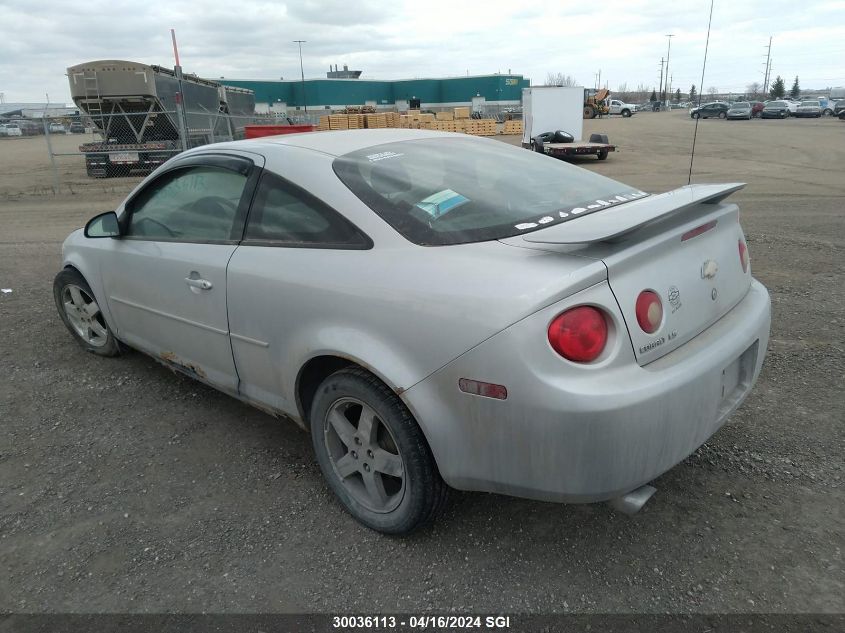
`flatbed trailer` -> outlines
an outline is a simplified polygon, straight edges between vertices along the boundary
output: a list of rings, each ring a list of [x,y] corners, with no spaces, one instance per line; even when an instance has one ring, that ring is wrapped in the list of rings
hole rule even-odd
[[[596,155],[599,160],[606,160],[610,152],[616,151],[616,146],[608,143],[592,142],[574,142],[572,143],[547,143],[543,144],[543,153],[558,158],[564,159],[572,157],[590,155]]]

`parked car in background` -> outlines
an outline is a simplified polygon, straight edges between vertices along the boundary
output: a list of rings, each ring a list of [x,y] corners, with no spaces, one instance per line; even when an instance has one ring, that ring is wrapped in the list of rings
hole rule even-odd
[[[49,124],[49,129],[48,127],[50,133],[65,133],[66,130],[63,124],[58,122],[54,122]]]
[[[638,106],[635,104],[629,104],[617,99],[611,99],[609,105],[609,114],[614,115],[620,115],[624,117],[629,117],[638,111]]]
[[[751,102],[752,110],[752,117],[759,117],[762,111],[765,106],[765,102],[756,101]]]
[[[845,100],[840,100],[835,102],[833,107],[834,111],[834,116],[839,116],[845,109]]]
[[[737,204],[724,201],[743,184],[695,184],[655,196],[578,167],[493,140],[424,130],[383,129],[325,132],[209,145],[182,153],[157,169],[115,210],[98,215],[66,239],[53,288],[56,307],[65,327],[86,352],[115,357],[126,344],[189,376],[268,411],[287,416],[308,429],[318,465],[339,502],[363,525],[387,533],[405,533],[433,520],[442,509],[450,487],[562,502],[611,501],[634,513],[655,490],[648,483],[690,455],[720,429],[750,392],[764,362],[770,330],[770,294],[752,275]],[[467,293],[464,272],[483,269]]]
[[[84,125],[80,122],[72,122],[70,125],[69,130],[71,134],[85,133],[85,129]]]
[[[722,102],[714,102],[710,103],[704,104],[699,108],[694,108],[689,112],[692,119],[703,118],[726,118],[730,106],[726,103]]]
[[[761,118],[765,119],[770,118],[777,118],[784,119],[790,116],[790,112],[789,105],[784,101],[768,101],[761,113]]]
[[[787,98],[781,100],[788,105],[788,109],[789,107],[790,114],[796,114],[797,110],[801,103],[801,101],[796,100]]]
[[[731,105],[727,112],[726,118],[729,120],[743,119],[750,120],[752,117],[752,106],[750,102],[738,102]]]
[[[0,124],[0,136],[13,137],[17,137],[22,136],[22,132],[18,125],[13,123],[7,123],[5,124]]]
[[[806,100],[801,102],[794,114],[795,117],[801,117],[818,118],[822,116],[822,110],[818,101],[814,100]]]
[[[823,115],[831,116],[834,112],[833,110],[835,103],[834,101],[826,97],[822,96],[817,98]]]

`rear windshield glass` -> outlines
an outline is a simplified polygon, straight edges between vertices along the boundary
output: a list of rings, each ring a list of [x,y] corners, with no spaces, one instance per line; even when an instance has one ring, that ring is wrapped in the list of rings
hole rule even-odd
[[[800,104],[803,106],[813,106],[818,107],[819,103],[816,101],[804,101]]]
[[[751,107],[750,103],[744,102],[740,102],[733,104],[731,107],[735,109],[747,109]]]
[[[359,198],[407,239],[421,245],[445,245],[498,239],[530,232],[648,195],[621,183],[544,155],[491,140],[440,137],[396,142],[370,147],[338,157],[333,166],[340,180]]]
[[[784,102],[780,101],[774,101],[776,102],[772,102],[768,103],[766,107],[785,107],[788,105]]]

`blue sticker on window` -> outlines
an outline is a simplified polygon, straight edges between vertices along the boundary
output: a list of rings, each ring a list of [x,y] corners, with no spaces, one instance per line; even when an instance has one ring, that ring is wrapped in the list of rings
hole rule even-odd
[[[469,199],[450,189],[447,189],[431,195],[416,204],[417,207],[424,211],[432,217],[437,218],[462,205],[469,202]]]

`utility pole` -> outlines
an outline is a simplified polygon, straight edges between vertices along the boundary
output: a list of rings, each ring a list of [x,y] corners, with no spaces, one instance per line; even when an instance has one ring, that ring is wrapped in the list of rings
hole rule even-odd
[[[661,94],[660,94],[663,90],[663,78],[664,62],[664,58],[661,58],[660,67],[660,80],[659,84],[657,98],[659,102],[661,99]]]
[[[299,52],[301,71],[301,78],[302,90],[304,109],[307,115],[307,101],[306,96],[304,74],[304,70],[302,58],[302,44],[308,42],[304,40],[295,40],[292,42],[298,43],[299,48]]]
[[[671,48],[671,38],[674,37],[674,34],[667,34],[666,36],[668,40],[668,45],[666,61],[666,78],[667,84],[666,89],[664,92],[664,100],[668,99],[668,95],[669,71],[669,59]],[[667,103],[668,106],[668,100]]]
[[[769,43],[767,47],[766,69],[764,75],[764,95],[769,89],[769,85],[771,62],[771,46],[772,38],[770,35]]]

